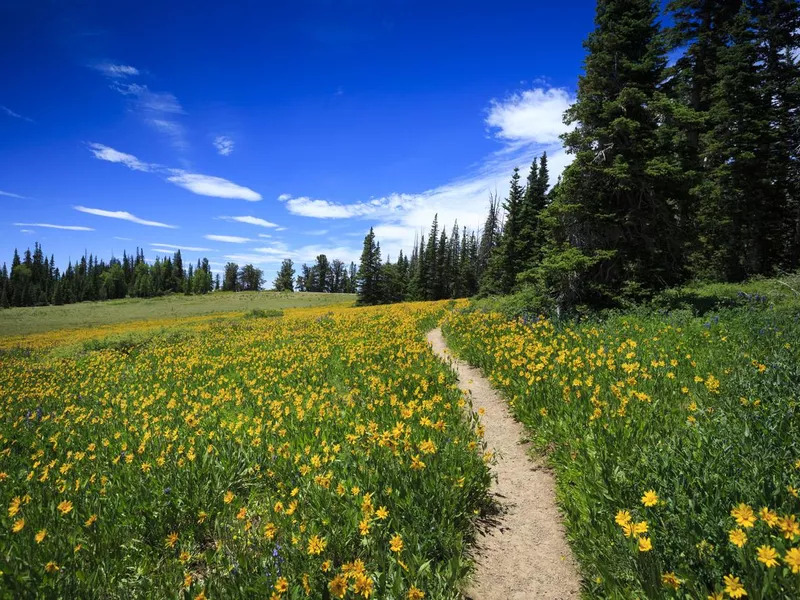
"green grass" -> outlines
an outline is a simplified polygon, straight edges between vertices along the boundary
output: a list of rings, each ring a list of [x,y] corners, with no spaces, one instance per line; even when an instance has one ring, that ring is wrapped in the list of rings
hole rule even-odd
[[[444,327],[449,342],[458,355],[481,368],[507,397],[515,413],[556,470],[559,499],[571,544],[583,568],[587,598],[715,598],[726,589],[725,577],[738,577],[752,600],[800,598],[800,528],[793,523],[800,511],[800,297],[776,280],[735,285],[698,285],[665,294],[678,302],[602,314],[580,321],[554,322],[475,310],[451,314]],[[779,562],[770,568],[758,560],[757,548],[764,546],[774,549]],[[617,520],[647,523],[647,531],[627,535]],[[737,519],[730,512],[742,503],[753,509],[756,519]],[[646,506],[642,498],[651,489],[659,496],[655,506]],[[796,280],[782,280],[797,290]]]
[[[245,312],[256,310],[281,310],[289,308],[303,308],[355,302],[355,294],[251,292],[216,292],[202,296],[172,295],[149,299],[134,298],[99,302],[90,302],[59,306],[28,307],[0,310],[0,337],[26,335],[64,329],[88,328],[133,321],[190,317],[216,313]]]
[[[32,598],[179,599],[327,598],[459,600],[459,588],[471,565],[465,548],[474,538],[474,518],[488,505],[489,471],[472,413],[451,369],[433,354],[423,334],[446,311],[447,303],[421,303],[353,309],[322,310],[287,317],[233,318],[147,333],[131,323],[132,336],[87,340],[79,354],[55,357],[46,349],[16,349],[0,356],[0,599]]]

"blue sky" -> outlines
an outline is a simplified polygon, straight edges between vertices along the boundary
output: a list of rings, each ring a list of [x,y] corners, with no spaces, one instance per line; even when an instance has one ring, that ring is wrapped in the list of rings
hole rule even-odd
[[[216,270],[228,260],[257,263],[271,280],[282,257],[310,263],[316,254],[357,261],[367,228],[374,225],[383,249],[394,257],[439,213],[441,221],[476,227],[483,220],[490,190],[505,193],[512,166],[527,167],[534,155],[547,150],[556,173],[569,161],[560,149],[561,114],[572,100],[584,53],[581,43],[592,27],[594,2],[473,2],[329,0],[206,2],[0,0],[0,261],[9,262],[15,247],[21,250],[39,240],[61,267],[87,251],[107,258],[140,245],[149,259],[179,247],[190,261],[206,255]]]

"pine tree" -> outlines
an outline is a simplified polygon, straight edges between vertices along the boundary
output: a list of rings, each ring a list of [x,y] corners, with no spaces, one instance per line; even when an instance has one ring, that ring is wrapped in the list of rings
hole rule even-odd
[[[284,259],[279,270],[273,285],[275,290],[281,292],[294,292],[294,280],[295,272],[292,259]]]
[[[358,295],[357,303],[361,305],[371,305],[381,303],[380,276],[380,272],[382,267],[379,246],[376,242],[373,228],[370,228],[368,235],[364,238],[363,248],[357,277]]]
[[[657,90],[664,78],[666,56],[657,22],[658,12],[650,0],[598,0],[594,29],[586,43],[585,73],[580,77],[576,102],[566,113],[565,120],[576,128],[564,137],[567,150],[576,157],[565,171],[556,202],[548,208],[550,246],[543,265],[543,281],[562,306],[585,301],[601,304],[612,304],[619,295],[632,295],[666,286],[680,277],[680,247],[676,229],[675,201],[670,195],[672,181],[681,171],[665,140],[670,138],[659,128],[669,104]]]

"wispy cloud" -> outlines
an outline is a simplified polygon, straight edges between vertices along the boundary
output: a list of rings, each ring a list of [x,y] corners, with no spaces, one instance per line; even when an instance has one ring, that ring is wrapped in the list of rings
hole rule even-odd
[[[81,212],[98,216],[123,220],[146,226],[176,229],[177,226],[167,224],[159,222],[142,219],[126,211],[112,211],[95,208],[90,208],[82,206],[74,206],[73,208]]]
[[[81,226],[65,225],[61,225],[45,223],[14,223],[15,226],[28,227],[32,227],[47,228],[64,230],[79,231],[94,231],[94,229],[89,227]]]
[[[270,238],[274,237],[270,234],[264,234],[260,233],[259,235],[258,233],[258,237],[263,238]]]
[[[132,111],[138,114],[144,123],[166,136],[174,147],[182,151],[189,147],[184,127],[175,117],[185,114],[183,107],[175,95],[170,92],[151,90],[146,84],[124,81],[129,78],[140,75],[140,71],[135,67],[128,65],[105,62],[90,66],[101,73],[110,81],[110,88],[129,99]]]
[[[113,239],[124,241],[133,241],[132,238],[115,236],[114,235]]]
[[[200,174],[189,173],[181,170],[173,169],[173,175],[166,180],[199,195],[232,199],[240,199],[253,202],[262,200],[262,195],[246,187],[241,186],[223,178]]]
[[[227,156],[233,153],[235,145],[235,143],[230,137],[222,135],[216,137],[213,143],[218,153],[223,156]]]
[[[27,197],[13,193],[2,191],[0,189],[0,196],[12,197],[13,198],[24,199]]]
[[[292,214],[322,219],[347,219],[358,218],[373,223],[383,251],[395,256],[400,249],[408,250],[416,234],[426,231],[436,213],[439,217],[439,222],[450,225],[455,221],[470,228],[480,227],[485,219],[489,193],[506,191],[514,167],[519,167],[524,178],[534,157],[546,150],[553,183],[573,158],[563,150],[559,136],[569,129],[563,123],[562,114],[575,99],[567,90],[540,86],[513,94],[503,99],[493,99],[489,103],[483,120],[488,132],[499,144],[498,150],[488,156],[467,175],[422,192],[393,193],[364,201],[344,203],[323,199],[283,194],[278,198]]]
[[[0,105],[0,111],[1,111],[11,117],[23,120],[31,123],[35,122],[31,118],[27,117],[16,112],[5,106]]]
[[[319,230],[314,230],[306,231],[305,233],[306,235],[319,236],[325,235],[330,231],[327,229],[321,229]]]
[[[31,234],[35,233],[34,230],[26,229],[21,229],[20,232],[26,234]]]
[[[252,216],[221,216],[220,219],[232,222],[236,222],[264,227],[267,228],[278,228],[277,224],[268,221],[264,219]]]
[[[140,160],[134,156],[97,143],[87,143],[89,149],[97,159],[109,162],[122,164],[133,170],[149,172],[155,172],[165,177],[166,181],[199,195],[229,199],[240,199],[248,201],[258,201],[262,199],[261,195],[253,190],[219,177],[195,173],[190,173],[180,169],[169,168],[155,163],[148,163]]]
[[[207,240],[229,243],[236,243],[238,244],[250,242],[256,241],[255,240],[245,237],[224,235],[208,234],[204,236]]]
[[[109,162],[122,164],[133,170],[149,172],[160,167],[157,165],[143,162],[134,156],[129,154],[123,153],[104,145],[96,143],[89,143],[88,147],[95,157],[101,160]]]
[[[157,243],[151,243],[150,245],[154,248],[168,248],[176,250],[180,250],[192,252],[211,252],[215,251],[214,249],[202,247],[198,247],[178,245],[173,244]]]
[[[169,137],[173,146],[178,149],[185,150],[189,146],[185,136],[185,127],[176,121],[167,120],[162,118],[147,119],[147,123],[157,130]]]
[[[99,71],[108,77],[113,78],[122,78],[139,75],[139,70],[133,66],[127,65],[108,63],[100,63],[91,66],[93,68]]]

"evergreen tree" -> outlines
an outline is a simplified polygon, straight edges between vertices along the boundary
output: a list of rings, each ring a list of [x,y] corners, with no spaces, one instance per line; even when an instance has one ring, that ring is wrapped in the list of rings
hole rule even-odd
[[[276,291],[283,292],[285,291],[290,292],[294,292],[294,280],[295,272],[292,259],[284,259],[278,272],[275,280],[273,286]]]
[[[358,297],[357,303],[361,305],[367,305],[378,304],[381,302],[380,273],[382,267],[379,246],[376,242],[373,228],[371,228],[364,240],[363,247],[357,278]]]
[[[665,286],[681,277],[680,244],[676,229],[675,200],[669,195],[681,167],[663,140],[671,138],[659,128],[670,105],[658,91],[665,74],[666,56],[657,22],[658,12],[651,0],[598,0],[594,30],[585,44],[588,53],[578,87],[577,100],[566,113],[565,120],[576,128],[564,136],[565,146],[576,158],[565,171],[556,201],[548,208],[550,246],[543,262],[542,279],[561,306],[587,301],[598,304],[612,304],[619,295],[632,295]]]
[[[238,281],[239,268],[238,264],[229,261],[224,268],[223,284],[222,291],[238,291]]]

